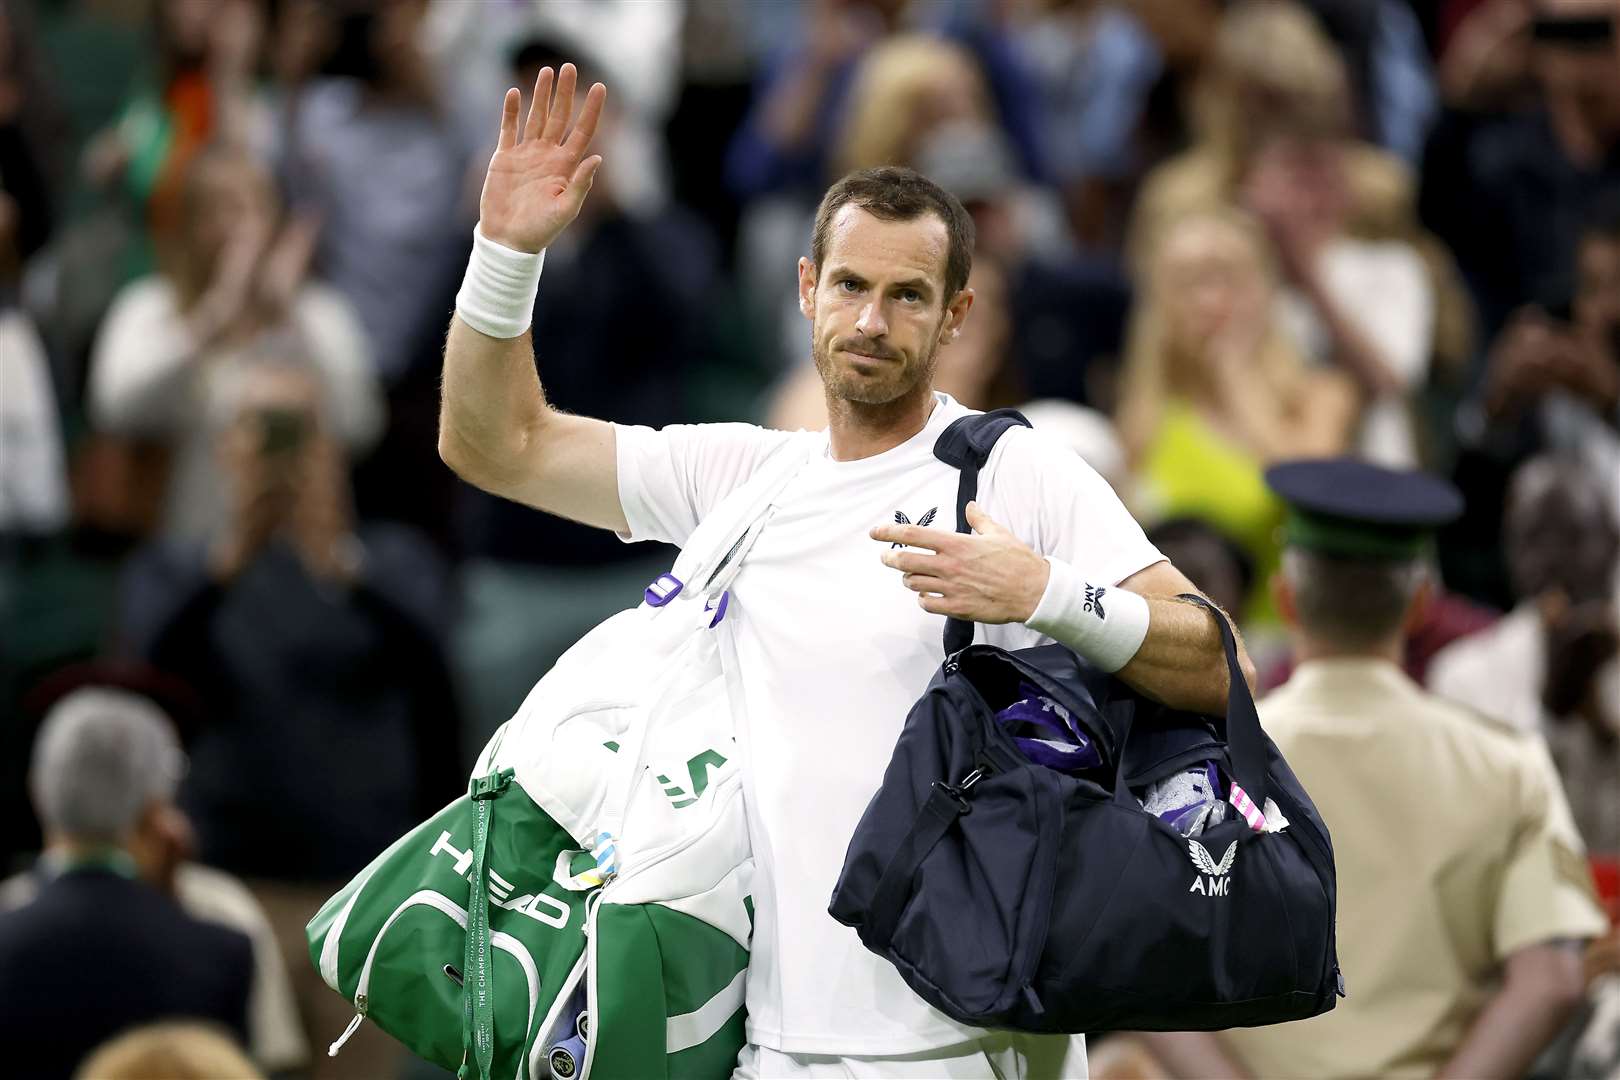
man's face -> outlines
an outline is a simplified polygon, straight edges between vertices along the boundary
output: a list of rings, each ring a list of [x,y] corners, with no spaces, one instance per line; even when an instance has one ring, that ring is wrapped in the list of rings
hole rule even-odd
[[[875,406],[895,401],[931,384],[938,349],[955,337],[972,303],[972,290],[966,289],[953,298],[943,295],[948,239],[945,223],[932,213],[910,221],[883,221],[855,205],[845,205],[833,216],[822,268],[803,257],[799,265],[801,311],[812,320],[812,356],[830,398]]]

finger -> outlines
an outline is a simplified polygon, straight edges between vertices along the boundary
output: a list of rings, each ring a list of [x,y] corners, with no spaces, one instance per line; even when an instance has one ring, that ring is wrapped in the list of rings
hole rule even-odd
[[[951,584],[940,578],[925,574],[908,573],[903,575],[902,581],[906,588],[922,593],[935,594],[945,594]]]
[[[956,534],[937,529],[925,528],[912,525],[884,524],[871,529],[870,536],[875,540],[901,544],[905,546],[941,551],[951,543]]]
[[[579,155],[584,153],[595,133],[605,101],[606,89],[602,83],[595,83],[589,90],[579,119],[566,141],[566,147],[572,154]]]
[[[517,88],[509,88],[504,99],[497,146],[497,151],[511,148],[516,142],[518,126],[518,116],[522,96]]]
[[[558,76],[556,98],[551,107],[540,137],[549,142],[560,143],[564,131],[573,114],[574,98],[578,71],[572,63],[566,63],[562,67]]]
[[[970,501],[965,508],[965,515],[969,525],[977,533],[984,534],[1001,530],[1001,526],[996,522],[974,501]]]
[[[970,614],[963,602],[949,597],[930,595],[926,593],[920,593],[918,597],[919,606],[930,613],[959,618],[969,618]]]
[[[938,574],[941,570],[940,556],[931,554],[921,554],[900,549],[890,549],[883,554],[882,563],[901,572]]]
[[[553,71],[548,65],[540,70],[534,87],[527,119],[523,132],[524,141],[537,139],[547,119],[553,79]]]
[[[585,195],[589,192],[598,168],[602,162],[602,157],[598,155],[592,155],[577,166],[569,181],[570,190],[576,200],[582,202]]]

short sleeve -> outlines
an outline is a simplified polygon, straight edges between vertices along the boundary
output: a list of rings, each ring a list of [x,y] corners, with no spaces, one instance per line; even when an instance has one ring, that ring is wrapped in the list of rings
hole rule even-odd
[[[1517,739],[1523,749],[1519,827],[1503,876],[1497,902],[1494,930],[1495,954],[1499,960],[1522,948],[1559,939],[1586,939],[1602,935],[1609,925],[1597,901],[1584,849],[1552,761],[1541,738],[1528,736]]]
[[[1035,430],[1019,428],[1009,431],[998,443],[987,464],[985,486],[993,495],[995,507],[1006,515],[1008,527],[1040,554],[1062,559],[1090,581],[1114,585],[1164,559],[1105,479],[1066,444]]]
[[[619,537],[626,542],[659,541],[683,546],[700,521],[727,493],[746,481],[769,452],[792,435],[741,423],[673,425],[658,429],[637,425],[614,424],[619,497],[630,530]]]

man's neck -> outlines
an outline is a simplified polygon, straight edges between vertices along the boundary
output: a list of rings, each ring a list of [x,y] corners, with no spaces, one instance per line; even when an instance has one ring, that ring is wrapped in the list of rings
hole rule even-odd
[[[878,455],[909,440],[925,427],[936,403],[932,388],[925,384],[912,393],[884,404],[867,404],[829,397],[827,404],[829,423],[828,431],[831,456],[836,461],[853,461]]]
[[[56,834],[47,837],[42,855],[48,863],[62,869],[78,868],[92,866],[108,868],[127,876],[133,876],[136,868],[133,857],[125,846],[105,841],[94,841]]]
[[[1400,668],[1404,663],[1404,637],[1396,636],[1383,642],[1363,647],[1349,648],[1309,636],[1303,633],[1296,633],[1294,637],[1294,648],[1296,660],[1300,664],[1317,660],[1340,660],[1349,659],[1386,661]]]

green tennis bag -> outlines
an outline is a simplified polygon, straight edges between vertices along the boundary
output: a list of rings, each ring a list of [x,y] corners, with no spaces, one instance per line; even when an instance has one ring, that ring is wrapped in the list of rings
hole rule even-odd
[[[470,1079],[720,1080],[731,1075],[744,1040],[744,996],[753,914],[750,892],[753,872],[722,642],[730,583],[770,514],[772,500],[808,455],[815,438],[790,437],[703,521],[670,571],[648,587],[644,603],[604,621],[562,656],[479,756],[466,794],[395,843],[319,910],[306,929],[311,957],[326,983],[353,1003],[358,1016],[328,1052],[335,1054],[359,1023],[368,1018],[420,1056]]]

